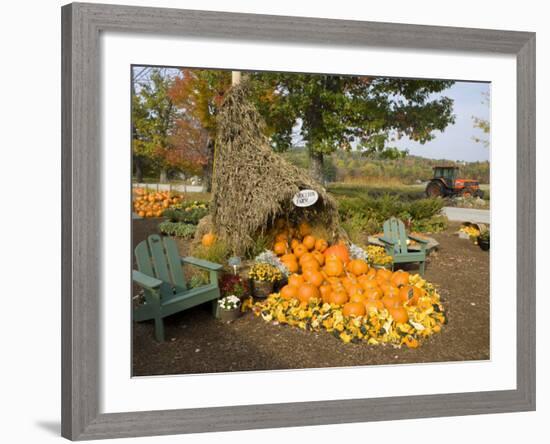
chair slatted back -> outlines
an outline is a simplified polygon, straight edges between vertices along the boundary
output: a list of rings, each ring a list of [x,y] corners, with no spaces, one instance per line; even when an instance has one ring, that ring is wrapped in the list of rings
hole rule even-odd
[[[162,237],[158,235],[150,235],[146,240],[141,242],[135,249],[135,253],[138,270],[145,274],[156,278],[163,281],[161,288],[161,295],[169,295],[187,290],[179,252],[175,240],[169,237]]]
[[[407,236],[405,227],[402,221],[394,217],[392,217],[384,222],[383,228],[384,230],[384,236],[396,242],[394,248],[394,252],[398,254],[408,252],[407,241]]]

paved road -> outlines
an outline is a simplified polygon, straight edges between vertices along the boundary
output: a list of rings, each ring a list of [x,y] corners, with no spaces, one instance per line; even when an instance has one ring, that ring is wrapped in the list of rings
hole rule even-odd
[[[453,221],[457,221],[477,223],[483,223],[490,224],[490,210],[472,209],[466,208],[448,207],[444,207],[443,211],[449,220]]]

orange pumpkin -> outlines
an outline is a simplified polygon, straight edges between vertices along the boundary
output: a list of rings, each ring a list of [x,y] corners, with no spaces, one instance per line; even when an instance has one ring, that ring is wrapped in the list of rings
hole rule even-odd
[[[338,291],[333,291],[330,296],[330,303],[338,305],[342,305],[348,302],[348,297],[347,293],[343,290],[336,290]]]
[[[311,235],[307,235],[303,238],[302,243],[309,249],[307,250],[312,250],[315,246],[316,239]]]
[[[310,225],[306,222],[303,222],[299,224],[298,229],[302,237],[304,237],[310,234],[311,234],[312,230]]]
[[[341,275],[344,271],[343,265],[340,259],[336,256],[327,256],[325,264],[325,271],[328,276],[336,277]]]
[[[342,243],[341,243],[328,247],[324,252],[325,258],[330,258],[328,257],[334,256],[338,257],[342,262],[342,263],[347,264],[349,261],[349,253],[347,247]]]
[[[293,250],[294,255],[298,258],[299,258],[304,254],[308,252],[307,248],[302,244],[298,244]]]
[[[327,284],[324,284],[320,286],[319,289],[323,302],[330,302],[330,296],[332,292],[332,288],[331,286]]]
[[[305,262],[301,264],[302,272],[304,273],[307,271],[318,271],[320,270],[320,266],[318,262],[317,261],[313,259]]]
[[[391,283],[397,287],[399,287],[404,286],[409,284],[409,273],[405,271],[399,270],[395,272],[394,272],[391,278]]]
[[[316,260],[312,253],[306,252],[299,257],[299,263],[301,266],[304,262],[308,261],[312,261],[312,260],[316,261]]]
[[[298,298],[298,287],[290,285],[285,285],[285,286],[281,288],[280,293],[281,297],[285,299],[290,300],[288,299]]]
[[[364,294],[367,299],[376,300],[380,299],[384,296],[383,295],[382,291],[378,288],[373,288],[365,289]]]
[[[287,242],[288,240],[288,233],[286,232],[281,232],[277,234],[275,238],[275,242]]]
[[[287,268],[290,273],[295,273],[298,271],[299,267],[298,262],[295,260],[288,260],[284,261],[281,261],[286,268]]]
[[[360,285],[356,284],[352,284],[346,289],[349,296],[351,296],[355,294],[360,294],[362,295],[364,291]]]
[[[400,292],[399,288],[390,284],[386,286],[385,286],[383,290],[385,296],[389,296],[393,298],[400,299]]]
[[[364,260],[358,259],[354,259],[348,263],[347,268],[350,272],[357,276],[359,276],[364,274],[368,272],[368,265]]]
[[[298,289],[297,295],[299,299],[302,303],[308,303],[310,299],[316,298],[320,300],[320,293],[318,288],[314,285],[310,283],[303,283]]]
[[[378,281],[390,281],[391,277],[392,277],[392,273],[390,270],[383,268],[381,268],[376,271],[376,275],[375,279]]]
[[[274,252],[279,256],[283,255],[287,252],[288,246],[289,245],[285,242],[287,241],[279,241],[274,244]]]
[[[317,239],[315,243],[315,250],[321,252],[319,253],[323,253],[328,247],[328,243],[325,239],[319,238],[321,239]]]
[[[365,299],[363,303],[367,312],[372,308],[376,308],[377,310],[381,310],[385,308],[384,304],[380,300],[376,299]]]
[[[389,312],[390,314],[393,318],[395,322],[400,323],[407,323],[409,319],[408,313],[406,309],[404,307],[400,306],[397,306],[389,308]]]
[[[315,250],[311,253],[313,256],[321,266],[324,265],[325,259],[324,255],[320,252],[316,250]]]
[[[343,315],[348,317],[351,316],[364,316],[366,311],[365,308],[364,304],[363,304],[359,302],[349,302],[343,305]]]
[[[366,299],[365,295],[362,293],[357,292],[357,293],[350,294],[349,299],[350,302],[357,302],[364,303],[364,302]]]
[[[367,275],[363,275],[358,278],[358,283],[366,290],[372,288],[378,288],[378,283],[373,279],[369,279]]]
[[[298,239],[294,238],[291,241],[290,245],[291,249],[297,248],[295,247],[300,244],[300,241]]]
[[[314,270],[306,270],[303,275],[306,282],[314,285],[319,288],[324,281],[324,278],[322,274],[318,271]]]
[[[381,300],[384,305],[387,309],[389,309],[397,307],[402,307],[402,304],[398,297],[384,296]]]
[[[349,288],[353,285],[354,285],[358,284],[357,280],[353,277],[349,276],[344,276],[341,280],[341,281],[343,285],[345,289],[346,287],[346,291],[349,291]]]
[[[297,257],[294,254],[290,253],[291,254],[286,254],[280,257],[280,259],[282,262],[289,261],[297,261]]]
[[[201,242],[203,246],[208,247],[212,246],[214,244],[215,240],[215,236],[213,233],[209,232],[209,233],[204,234],[201,239]]]
[[[288,285],[295,286],[293,287],[298,287],[302,285],[304,283],[304,279],[302,275],[296,274],[292,274],[288,279]]]

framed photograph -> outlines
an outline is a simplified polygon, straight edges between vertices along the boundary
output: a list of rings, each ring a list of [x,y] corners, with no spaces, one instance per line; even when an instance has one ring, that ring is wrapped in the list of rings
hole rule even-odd
[[[77,440],[522,411],[535,410],[535,37],[533,33],[77,3],[62,7],[62,218],[62,435]]]

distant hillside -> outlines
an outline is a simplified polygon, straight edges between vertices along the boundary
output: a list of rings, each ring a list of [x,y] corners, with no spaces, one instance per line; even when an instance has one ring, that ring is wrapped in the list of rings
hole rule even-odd
[[[367,157],[358,152],[349,152],[339,151],[330,156],[325,156],[325,178],[331,182],[351,182],[374,181],[382,182],[389,181],[407,184],[412,184],[418,181],[426,181],[432,177],[432,167],[438,165],[456,165],[460,167],[460,177],[477,180],[481,183],[490,183],[490,165],[488,161],[460,163],[442,159],[438,160],[424,158],[419,156],[408,156],[398,159],[387,159]],[[293,149],[282,154],[286,159],[294,164],[303,168],[309,168],[309,159],[305,149]]]

